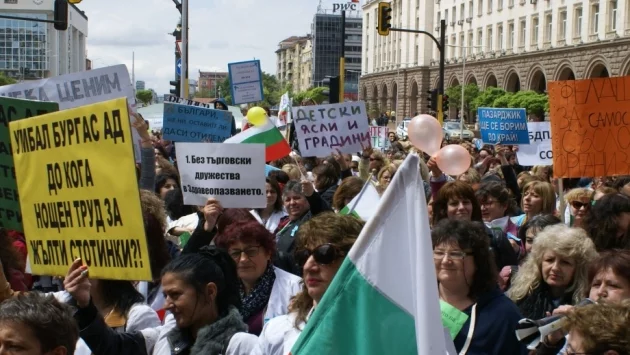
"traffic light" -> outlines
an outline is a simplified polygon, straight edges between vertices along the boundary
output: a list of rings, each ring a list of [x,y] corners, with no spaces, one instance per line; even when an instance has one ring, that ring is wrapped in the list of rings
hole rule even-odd
[[[392,27],[391,22],[392,18],[391,14],[392,10],[391,3],[387,2],[380,2],[378,5],[378,23],[377,28],[379,35],[384,36],[388,36],[390,33],[390,28]]]
[[[443,95],[442,98],[442,111],[444,112],[448,112],[449,108],[449,99],[448,95]]]
[[[68,27],[68,0],[55,0],[54,5],[54,28],[59,31],[66,31]]]
[[[170,85],[175,87],[175,88],[170,90],[171,95],[180,96],[181,92],[181,85],[180,81],[174,80],[176,81],[170,81]]]
[[[332,104],[333,103],[340,103],[340,80],[339,76],[328,76],[323,79],[322,84],[329,88],[322,93],[328,96],[328,102]]]
[[[427,91],[429,104],[426,106],[432,110],[430,111],[437,111],[438,96],[437,89],[432,89],[434,90],[429,90]]]

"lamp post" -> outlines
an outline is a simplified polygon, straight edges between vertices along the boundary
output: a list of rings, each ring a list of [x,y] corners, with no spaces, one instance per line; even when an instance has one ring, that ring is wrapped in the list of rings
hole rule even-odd
[[[465,104],[465,72],[466,58],[467,52],[466,54],[466,49],[471,48],[483,48],[483,46],[468,46],[446,45],[449,47],[460,48],[462,51],[462,59],[463,57],[462,66],[462,81],[461,88],[460,113],[461,111],[460,118],[460,139],[463,139],[464,122],[463,117],[464,110]]]

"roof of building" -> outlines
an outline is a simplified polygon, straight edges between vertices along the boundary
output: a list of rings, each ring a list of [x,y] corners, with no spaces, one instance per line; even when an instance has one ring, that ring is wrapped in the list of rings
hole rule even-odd
[[[202,78],[211,78],[222,77],[226,77],[228,76],[228,72],[213,72],[215,71],[209,72],[203,71],[199,71],[199,77]]]
[[[293,47],[296,43],[305,43],[309,40],[310,40],[312,35],[308,34],[305,36],[292,36],[282,41],[278,44],[278,50],[276,50],[276,53],[283,50],[287,48]]]

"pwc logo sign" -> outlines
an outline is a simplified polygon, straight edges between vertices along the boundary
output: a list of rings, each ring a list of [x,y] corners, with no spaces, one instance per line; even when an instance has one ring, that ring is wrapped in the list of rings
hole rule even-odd
[[[351,2],[345,3],[337,3],[333,4],[333,13],[339,11],[357,11],[359,7],[359,4],[360,0],[351,0]]]

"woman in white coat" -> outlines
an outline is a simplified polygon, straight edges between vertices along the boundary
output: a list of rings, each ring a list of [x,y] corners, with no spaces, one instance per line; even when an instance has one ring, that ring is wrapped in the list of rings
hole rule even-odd
[[[324,213],[312,218],[300,227],[297,237],[295,257],[303,269],[304,285],[301,292],[296,296],[291,305],[289,314],[272,319],[265,326],[259,338],[259,350],[254,354],[275,355],[287,355],[295,343],[308,319],[327,289],[348,252],[358,237],[363,226],[363,222],[351,216],[339,215],[331,213]]]
[[[240,311],[244,321],[248,324],[250,334],[259,335],[265,323],[278,316],[288,313],[288,309],[291,298],[301,290],[300,278],[273,266],[272,260],[275,250],[275,237],[262,225],[254,221],[241,221],[232,223],[216,236],[215,243],[218,247],[226,249],[237,265],[237,271],[240,282],[239,289],[242,305]]]

